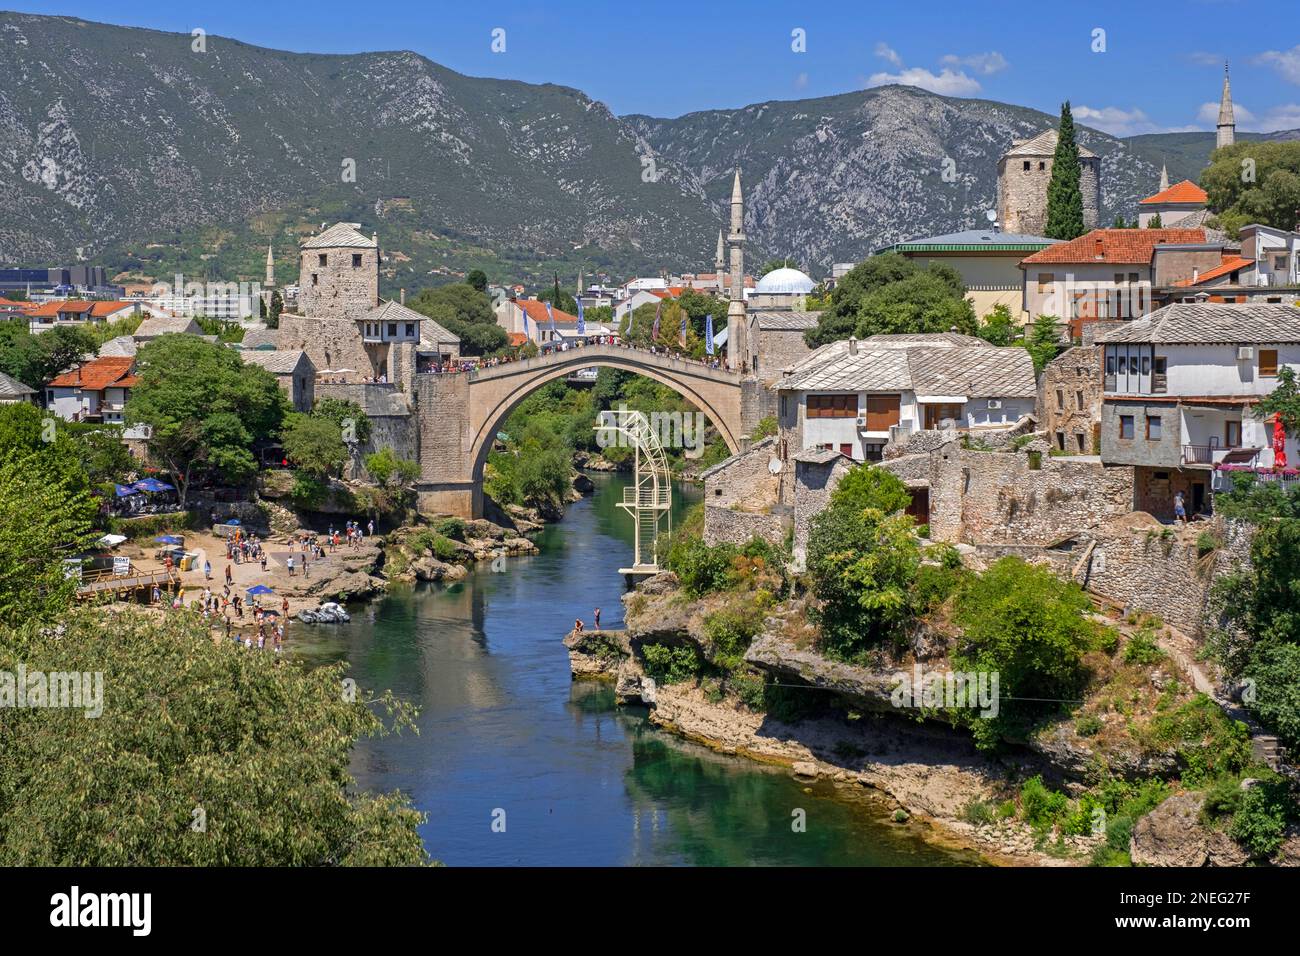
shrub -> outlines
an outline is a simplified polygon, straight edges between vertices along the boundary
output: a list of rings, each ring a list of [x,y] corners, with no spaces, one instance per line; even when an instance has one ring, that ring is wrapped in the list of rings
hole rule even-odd
[[[1065,815],[1069,808],[1069,800],[1064,794],[1048,789],[1040,776],[1036,775],[1023,783],[1020,793],[1021,810],[1026,821],[1032,826],[1039,829],[1049,828]]]
[[[727,671],[734,670],[742,665],[744,655],[750,644],[761,628],[762,622],[762,610],[751,604],[747,607],[739,609],[723,609],[707,615],[703,621],[704,631],[713,647],[713,662]]]
[[[830,497],[829,506],[855,510],[873,508],[889,514],[905,509],[911,502],[911,495],[901,480],[890,472],[866,463],[855,465],[841,480]]]
[[[1138,736],[1151,749],[1175,748],[1178,761],[1183,768],[1182,779],[1185,785],[1196,786],[1219,775],[1239,773],[1251,763],[1249,732],[1243,723],[1229,719],[1214,701],[1204,694],[1198,693],[1193,698],[1171,710],[1157,714]]]
[[[1289,794],[1289,783],[1283,778],[1279,777],[1261,781],[1244,791],[1228,830],[1229,834],[1254,857],[1261,858],[1271,855],[1282,843],[1288,820],[1295,816],[1295,805]]]
[[[467,526],[463,519],[455,517],[448,517],[440,520],[436,523],[435,527],[439,534],[458,541],[464,541]]]
[[[665,565],[677,575],[685,592],[690,596],[699,596],[728,587],[733,567],[732,563],[738,552],[734,546],[726,543],[711,547],[697,537],[680,537],[669,544]]]
[[[1286,747],[1294,751],[1300,750],[1300,646],[1276,642],[1266,642],[1252,650],[1245,672],[1247,678],[1255,681],[1255,696],[1249,707],[1269,729],[1275,733]]]
[[[1123,659],[1125,663],[1143,665],[1153,664],[1166,656],[1164,651],[1157,644],[1153,630],[1144,627],[1135,632],[1125,644],[1123,652]]]
[[[655,643],[643,645],[641,649],[645,672],[659,683],[670,684],[681,683],[695,678],[703,672],[701,660],[695,648],[688,645],[677,646]]]
[[[1082,737],[1089,737],[1094,736],[1101,731],[1103,725],[1100,717],[1094,714],[1088,714],[1082,716],[1076,721],[1075,726],[1076,733]]]

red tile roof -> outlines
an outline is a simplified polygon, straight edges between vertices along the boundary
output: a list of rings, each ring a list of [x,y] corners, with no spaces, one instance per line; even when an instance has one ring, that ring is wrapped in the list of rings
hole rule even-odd
[[[512,332],[508,334],[508,341],[510,346],[519,346],[524,344],[528,339],[526,335],[522,332]]]
[[[47,384],[51,387],[78,387],[84,390],[98,391],[111,386],[118,387],[130,387],[138,383],[138,377],[130,374],[135,361],[134,357],[102,357],[87,362],[78,368],[58,375]]]
[[[61,314],[70,313],[89,314],[91,318],[105,318],[120,311],[135,308],[132,303],[116,301],[65,300],[67,301],[52,301],[35,306],[27,311],[28,316],[35,318],[54,318]]]
[[[531,320],[538,323],[549,324],[549,317],[547,311],[547,304],[539,300],[516,299],[515,304],[524,310]],[[577,317],[558,308],[552,308],[556,324],[576,324]]]
[[[1149,263],[1155,246],[1161,244],[1194,244],[1207,242],[1204,229],[1169,229],[1095,229],[1076,239],[1050,246],[1023,259],[1021,265],[1088,263]]]
[[[1202,273],[1195,280],[1189,279],[1179,280],[1174,283],[1175,286],[1188,286],[1197,285],[1218,278],[1254,264],[1254,260],[1245,258],[1234,254],[1223,256],[1221,264],[1217,267]]]
[[[1189,180],[1184,180],[1154,195],[1140,201],[1140,204],[1161,204],[1165,203],[1198,204],[1204,205],[1208,203],[1208,195],[1202,188]]]

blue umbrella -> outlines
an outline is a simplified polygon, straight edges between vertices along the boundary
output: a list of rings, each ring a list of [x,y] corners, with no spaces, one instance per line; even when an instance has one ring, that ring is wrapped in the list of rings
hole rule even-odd
[[[273,590],[263,585],[259,584],[247,589],[247,593],[251,595],[274,594]]]
[[[226,523],[227,525],[238,526],[242,523],[239,519],[229,519]]]
[[[154,538],[155,542],[169,544],[178,545],[183,544],[183,538],[175,535],[164,535]]]
[[[136,493],[136,489],[132,486],[126,486],[119,484],[114,484],[116,497],[126,497]]]
[[[134,486],[137,490],[154,493],[171,490],[174,490],[174,486],[153,478],[149,478],[137,482]]]

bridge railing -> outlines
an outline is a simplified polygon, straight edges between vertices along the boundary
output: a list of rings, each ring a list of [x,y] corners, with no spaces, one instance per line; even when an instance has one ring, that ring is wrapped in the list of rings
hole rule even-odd
[[[575,364],[581,368],[584,361],[600,358],[628,358],[632,356],[645,360],[645,364],[689,374],[713,377],[723,381],[737,380],[740,374],[720,366],[714,367],[705,362],[681,358],[670,353],[656,352],[624,345],[582,345],[562,351],[553,351],[547,354],[485,367],[477,367],[460,374],[468,374],[471,381],[487,377],[525,372],[558,364]]]

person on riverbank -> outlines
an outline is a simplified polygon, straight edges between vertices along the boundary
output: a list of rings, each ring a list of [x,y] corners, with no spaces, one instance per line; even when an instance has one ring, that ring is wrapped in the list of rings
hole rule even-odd
[[[205,559],[203,567],[204,572],[205,576],[205,580],[211,580],[212,576],[211,571],[211,565],[209,560]]]
[[[233,577],[232,572],[232,566],[228,563],[225,569],[225,580],[228,587],[232,582]]]
[[[295,576],[295,567],[294,558],[292,552],[288,557],[286,562],[289,576],[291,577]]]
[[[573,629],[575,633],[582,633],[584,629],[583,621],[579,618],[576,618]]]
[[[599,630],[600,628],[600,619],[601,611],[599,607],[594,609],[594,629]]]

